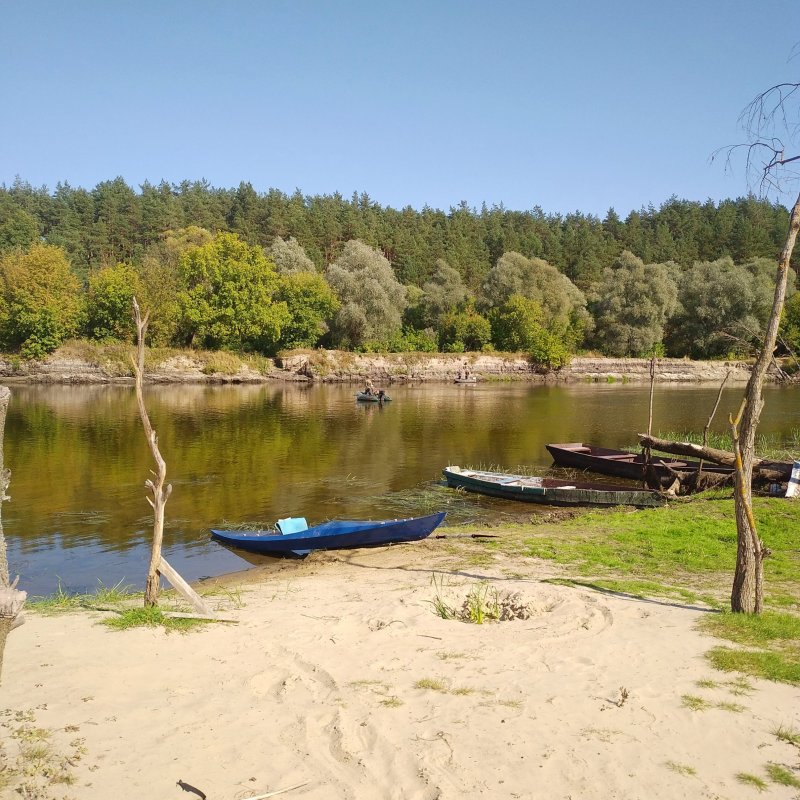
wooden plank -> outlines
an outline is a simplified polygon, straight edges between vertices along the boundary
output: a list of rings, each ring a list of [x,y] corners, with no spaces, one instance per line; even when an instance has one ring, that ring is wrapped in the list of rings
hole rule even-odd
[[[201,614],[213,616],[213,612],[205,603],[202,599],[180,575],[177,571],[168,564],[165,559],[161,556],[158,567],[158,571],[176,590],[185,599]]]

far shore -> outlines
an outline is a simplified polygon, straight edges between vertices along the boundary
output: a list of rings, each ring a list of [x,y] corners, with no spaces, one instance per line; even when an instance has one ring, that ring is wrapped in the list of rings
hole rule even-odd
[[[168,384],[195,383],[221,384],[282,382],[359,382],[369,377],[384,384],[407,382],[452,383],[465,368],[481,383],[516,381],[547,383],[637,383],[650,381],[650,360],[641,358],[609,358],[590,356],[575,356],[568,365],[558,370],[545,370],[522,353],[401,353],[379,354],[324,350],[291,351],[273,359],[203,351],[150,350],[144,378],[147,382]],[[65,345],[42,361],[25,361],[9,356],[0,356],[0,381],[14,383],[84,384],[133,384],[133,376],[125,346],[102,346],[79,342]],[[749,376],[749,365],[743,361],[696,361],[664,358],[657,361],[656,381],[692,384],[709,383],[719,385],[728,374],[728,384],[745,383]],[[774,381],[786,378],[773,371],[768,378]]]

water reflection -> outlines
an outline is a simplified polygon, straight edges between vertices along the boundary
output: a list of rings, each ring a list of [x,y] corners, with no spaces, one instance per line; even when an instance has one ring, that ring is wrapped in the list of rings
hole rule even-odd
[[[190,579],[247,566],[235,555],[208,540],[208,527],[247,524],[267,527],[281,516],[306,516],[312,524],[336,517],[397,517],[449,508],[449,524],[501,515],[530,517],[537,510],[474,496],[464,500],[438,485],[441,467],[450,464],[546,470],[551,463],[544,446],[547,442],[582,440],[613,447],[636,444],[636,433],[647,428],[648,385],[535,386],[512,383],[474,386],[434,385],[392,386],[392,402],[382,405],[355,402],[353,385],[147,386],[146,400],[174,490],[167,506],[166,541],[169,555]],[[152,524],[144,483],[153,464],[138,415],[132,386],[23,386],[13,388],[6,430],[6,463],[12,469],[11,502],[3,508],[12,571],[21,573],[23,587],[34,593],[52,592],[60,578],[66,587],[78,590],[121,580],[139,587],[145,570]],[[716,399],[716,387],[658,386],[654,407],[654,430],[701,430]],[[767,387],[761,432],[789,437],[800,425],[793,387]],[[718,430],[740,402],[742,390],[726,390],[717,417]]]

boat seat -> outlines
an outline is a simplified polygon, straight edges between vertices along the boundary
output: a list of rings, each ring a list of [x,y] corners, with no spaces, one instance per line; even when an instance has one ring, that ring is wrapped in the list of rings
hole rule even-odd
[[[603,460],[615,460],[617,461],[632,460],[636,458],[636,455],[632,453],[628,454],[612,455],[606,456],[602,456]]]
[[[308,529],[308,525],[306,519],[301,517],[302,518],[286,518],[278,520],[276,526],[281,534],[287,534],[301,532]]]

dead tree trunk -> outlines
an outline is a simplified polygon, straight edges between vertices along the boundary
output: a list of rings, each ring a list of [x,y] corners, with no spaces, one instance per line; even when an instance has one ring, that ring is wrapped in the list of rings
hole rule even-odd
[[[800,194],[791,212],[788,234],[778,262],[773,304],[767,325],[763,344],[752,370],[744,396],[740,427],[732,422],[735,438],[737,480],[734,493],[737,527],[737,561],[731,595],[731,608],[733,612],[759,613],[763,605],[763,557],[765,552],[757,533],[752,510],[751,486],[756,432],[763,406],[762,390],[765,376],[774,354],[785,296],[791,257],[800,227]]]
[[[157,436],[151,425],[144,402],[143,393],[143,385],[145,342],[145,336],[149,319],[149,312],[142,318],[138,303],[134,297],[133,304],[134,314],[137,330],[137,356],[134,362],[137,402],[147,441],[156,464],[155,480],[148,479],[145,483],[152,493],[152,498],[146,497],[154,512],[154,529],[150,562],[145,590],[144,601],[145,606],[153,606],[157,605],[160,586],[159,566],[161,561],[164,521],[164,509],[172,490],[171,484],[164,486],[166,474],[166,466],[158,447]]]
[[[689,442],[681,442],[666,440],[638,433],[638,437],[643,445],[647,445],[657,450],[675,455],[694,457],[732,468],[736,467],[736,453]],[[752,471],[764,480],[778,482],[787,481],[791,474],[792,464],[788,463],[771,461],[752,457]]]
[[[2,669],[5,647],[8,635],[11,630],[24,622],[21,612],[27,596],[26,592],[16,589],[18,578],[10,584],[6,544],[2,526],[2,503],[9,498],[6,493],[10,480],[10,470],[4,466],[4,428],[11,393],[7,387],[0,387],[0,678],[2,674]]]

